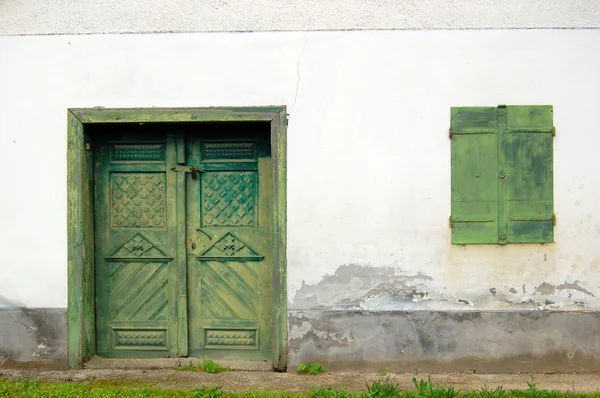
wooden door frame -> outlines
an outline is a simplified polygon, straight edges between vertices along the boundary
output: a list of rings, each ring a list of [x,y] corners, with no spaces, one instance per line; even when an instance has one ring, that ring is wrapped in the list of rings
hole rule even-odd
[[[212,122],[241,122],[262,121],[270,123],[272,167],[274,233],[273,240],[273,283],[272,358],[273,370],[285,371],[287,367],[287,294],[286,273],[287,269],[286,248],[286,153],[287,149],[286,138],[287,119],[285,106],[264,107],[174,108],[68,108],[67,159],[68,297],[68,359],[70,368],[79,368],[96,353],[96,331],[94,277],[94,217],[93,194],[93,158],[90,143],[91,133],[84,128],[88,125],[103,123],[115,124],[177,122],[193,123]]]

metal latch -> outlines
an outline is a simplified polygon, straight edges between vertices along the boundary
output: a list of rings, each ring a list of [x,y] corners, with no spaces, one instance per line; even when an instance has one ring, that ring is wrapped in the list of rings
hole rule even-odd
[[[191,175],[192,179],[196,179],[198,173],[202,173],[206,171],[198,169],[194,166],[188,167],[179,167],[175,166],[171,168],[172,171],[179,172],[191,173]]]

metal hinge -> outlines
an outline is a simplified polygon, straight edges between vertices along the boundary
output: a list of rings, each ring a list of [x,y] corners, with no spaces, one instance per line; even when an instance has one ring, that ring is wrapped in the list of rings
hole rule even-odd
[[[452,139],[453,133],[452,128],[450,128],[449,131],[449,139]]]
[[[452,218],[452,216],[450,216],[449,219],[449,227],[452,228],[453,228],[453,224],[454,222]]]
[[[554,213],[552,217],[553,226],[556,226],[556,216]]]
[[[553,125],[552,132],[552,136],[555,137],[556,135],[556,129]]]

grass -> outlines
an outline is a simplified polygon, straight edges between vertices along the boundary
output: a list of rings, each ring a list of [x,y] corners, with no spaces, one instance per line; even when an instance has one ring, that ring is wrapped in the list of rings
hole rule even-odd
[[[201,364],[194,364],[190,360],[189,364],[176,367],[177,371],[187,371],[198,372],[213,373],[217,373],[227,371],[231,371],[231,368],[228,366],[225,367],[209,359],[205,359]]]
[[[29,397],[33,398],[42,397],[74,397],[97,398],[117,397],[121,398],[138,397],[151,397],[240,398],[394,398],[555,398],[600,398],[600,393],[586,394],[576,394],[572,391],[565,392],[541,390],[536,386],[533,376],[531,382],[527,382],[527,390],[504,390],[501,386],[491,389],[484,385],[478,390],[457,390],[452,386],[443,386],[432,382],[430,378],[426,380],[413,378],[414,389],[403,391],[387,375],[367,383],[365,392],[356,392],[347,390],[343,388],[315,388],[305,393],[294,393],[282,391],[254,390],[239,393],[223,391],[222,387],[215,386],[211,387],[203,386],[192,389],[166,389],[141,383],[127,384],[120,381],[115,382],[110,381],[60,382],[0,380],[0,397]]]
[[[316,363],[308,363],[306,364],[302,363],[297,366],[297,372],[303,374],[311,374],[315,375],[326,371],[325,367],[320,364],[318,362]]]

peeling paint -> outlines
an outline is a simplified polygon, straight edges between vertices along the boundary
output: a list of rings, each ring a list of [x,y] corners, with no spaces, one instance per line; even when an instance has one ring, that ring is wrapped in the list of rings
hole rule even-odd
[[[373,267],[355,264],[341,265],[333,275],[326,275],[322,281],[315,285],[308,285],[304,283],[294,296],[292,307],[298,309],[305,308],[383,310],[415,308],[421,302],[436,300],[445,300],[440,294],[432,294],[429,290],[429,285],[433,278],[424,274],[408,275],[391,266],[381,267]]]
[[[333,275],[326,275],[318,284],[310,285],[305,283],[296,291],[290,309],[306,309],[391,311],[398,310],[461,310],[465,308],[478,309],[505,309],[514,308],[519,310],[528,309],[534,310],[547,309],[575,309],[600,307],[600,302],[592,292],[579,281],[567,282],[557,285],[544,281],[532,286],[523,282],[521,292],[514,287],[494,287],[475,286],[467,291],[452,291],[430,276],[420,272],[409,274],[394,266],[377,267],[360,264],[341,265]]]

